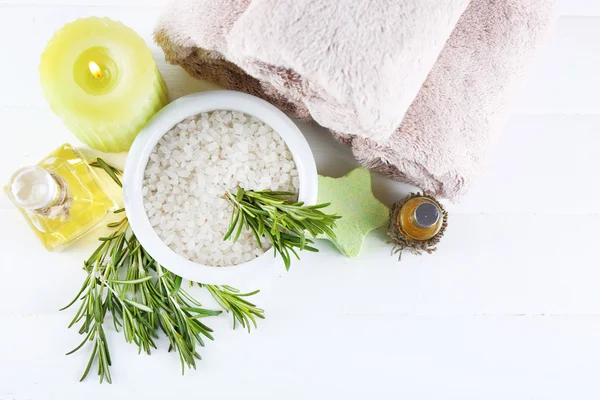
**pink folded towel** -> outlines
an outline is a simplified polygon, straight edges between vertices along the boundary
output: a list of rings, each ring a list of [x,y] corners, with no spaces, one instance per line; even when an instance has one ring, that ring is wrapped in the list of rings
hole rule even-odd
[[[264,98],[300,118],[313,120],[332,131],[341,140],[350,145],[361,163],[390,177],[411,183],[436,196],[456,198],[464,193],[479,173],[528,59],[539,43],[550,22],[554,0],[357,0],[349,2],[333,0],[180,0],[171,3],[164,11],[155,32],[156,40],[164,50],[168,61],[180,65],[193,76],[214,81],[228,88],[245,91]]]

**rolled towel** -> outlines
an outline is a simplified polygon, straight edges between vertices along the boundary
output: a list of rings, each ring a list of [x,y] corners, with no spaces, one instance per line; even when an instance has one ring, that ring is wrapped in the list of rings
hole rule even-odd
[[[465,192],[480,172],[528,59],[538,45],[551,20],[554,0],[431,0],[359,0],[349,4],[335,0],[181,0],[170,3],[161,18],[154,34],[170,62],[182,65],[192,76],[215,81],[226,87],[260,96],[303,119],[312,119],[333,131],[336,136],[352,146],[355,155],[363,164],[393,178],[411,183],[436,196],[456,198]]]

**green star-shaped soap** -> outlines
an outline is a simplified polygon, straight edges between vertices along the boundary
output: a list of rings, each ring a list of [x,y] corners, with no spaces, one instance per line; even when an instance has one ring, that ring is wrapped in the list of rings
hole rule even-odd
[[[316,238],[331,240],[342,253],[350,258],[358,255],[367,234],[377,228],[387,224],[389,217],[389,210],[385,205],[375,198],[371,189],[371,178],[369,170],[361,167],[353,170],[341,178],[318,177],[318,203],[332,203],[322,211],[328,214],[335,213],[343,217],[337,220],[334,231],[336,238],[335,242],[325,235],[320,235]]]

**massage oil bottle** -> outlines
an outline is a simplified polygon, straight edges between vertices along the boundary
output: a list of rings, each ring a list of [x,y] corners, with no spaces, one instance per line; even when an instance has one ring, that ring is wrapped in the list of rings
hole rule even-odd
[[[35,166],[24,167],[14,173],[5,189],[8,196],[14,205],[19,209],[44,245],[49,250],[59,250],[72,243],[108,217],[118,207],[107,186],[96,175],[92,168],[84,160],[81,155],[68,144],[64,144]]]
[[[438,205],[426,197],[414,197],[405,203],[398,214],[396,223],[402,233],[408,238],[413,240],[422,241],[428,240],[434,237],[440,230],[443,222],[442,213]]]

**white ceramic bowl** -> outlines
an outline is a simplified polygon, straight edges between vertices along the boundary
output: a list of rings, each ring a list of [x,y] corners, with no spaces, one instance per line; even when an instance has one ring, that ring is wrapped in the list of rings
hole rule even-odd
[[[229,110],[242,112],[262,120],[281,136],[292,153],[299,174],[299,200],[308,205],[316,204],[318,187],[317,170],[311,149],[297,126],[281,111],[262,99],[243,93],[224,90],[216,90],[192,94],[178,99],[166,106],[153,117],[137,136],[128,154],[124,171],[123,188],[125,210],[133,231],[146,251],[165,268],[184,278],[201,283],[237,285],[241,283],[258,281],[275,276],[284,272],[283,262],[276,262],[272,249],[248,262],[236,266],[220,267],[202,265],[191,261],[176,253],[163,243],[152,227],[145,211],[142,192],[143,175],[150,155],[160,138],[182,120],[200,113],[218,110]]]

